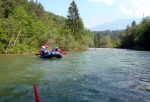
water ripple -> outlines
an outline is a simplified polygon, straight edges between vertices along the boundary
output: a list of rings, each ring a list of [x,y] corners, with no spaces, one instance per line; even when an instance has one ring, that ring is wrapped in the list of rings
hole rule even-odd
[[[42,59],[30,54],[26,55],[1,55],[0,60],[1,67],[0,68],[0,102],[20,102],[23,100],[26,102],[34,102],[35,100],[34,95],[33,84],[36,83],[40,96],[42,102],[50,102],[48,101],[55,102],[150,102],[150,62],[149,64],[150,58],[150,53],[147,51],[138,51],[122,49],[98,48],[95,48],[85,51],[78,52],[78,51],[67,52],[67,55],[63,55],[63,59]],[[2,59],[5,57],[7,59]]]

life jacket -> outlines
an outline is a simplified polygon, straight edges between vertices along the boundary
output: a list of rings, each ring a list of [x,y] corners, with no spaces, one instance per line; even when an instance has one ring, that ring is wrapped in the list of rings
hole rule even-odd
[[[42,48],[40,51],[40,54],[43,55],[46,53],[46,49]]]
[[[58,50],[58,48],[55,48],[56,53]]]

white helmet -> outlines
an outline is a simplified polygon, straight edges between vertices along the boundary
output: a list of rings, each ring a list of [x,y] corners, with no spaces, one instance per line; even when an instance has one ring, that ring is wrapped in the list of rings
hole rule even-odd
[[[43,49],[45,49],[45,46],[42,46]]]

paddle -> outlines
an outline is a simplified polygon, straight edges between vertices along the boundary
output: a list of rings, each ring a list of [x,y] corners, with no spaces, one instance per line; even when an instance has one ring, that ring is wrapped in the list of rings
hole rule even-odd
[[[36,84],[34,84],[34,90],[35,94],[36,102],[40,102],[40,98],[38,92],[36,88]]]
[[[41,54],[38,52],[34,54],[37,56]]]
[[[65,50],[58,50],[60,53],[66,55],[67,54]]]

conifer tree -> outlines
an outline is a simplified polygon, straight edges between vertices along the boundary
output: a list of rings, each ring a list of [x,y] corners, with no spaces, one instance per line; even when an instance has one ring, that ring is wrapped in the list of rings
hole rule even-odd
[[[69,8],[67,9],[69,9],[67,17],[68,17],[68,18],[66,22],[67,26],[70,28],[73,35],[75,39],[75,40],[79,40],[82,39],[82,35],[84,30],[84,26],[82,20],[79,15],[77,6],[74,0],[71,2],[73,3],[71,3]]]

